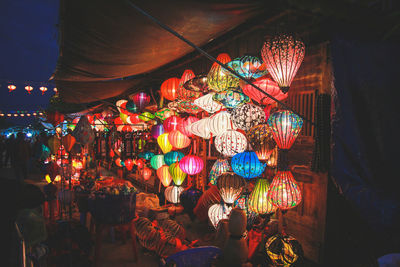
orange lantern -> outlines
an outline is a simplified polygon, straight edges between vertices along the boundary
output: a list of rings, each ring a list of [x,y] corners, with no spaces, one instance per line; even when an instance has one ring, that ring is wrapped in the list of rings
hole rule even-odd
[[[46,117],[48,122],[49,122],[54,126],[58,125],[59,124],[63,121],[64,121],[64,115],[60,113],[57,111],[53,112],[50,111],[46,112]]]
[[[189,146],[191,141],[190,138],[185,135],[178,130],[174,130],[169,133],[168,134],[168,139],[172,146],[179,149],[188,147]]]
[[[16,88],[16,86],[14,85],[8,85],[9,92],[11,92],[15,90]]]
[[[30,92],[34,89],[33,88],[32,86],[25,86],[25,90],[30,94],[32,93]]]
[[[164,154],[170,152],[172,149],[173,148],[171,143],[169,142],[168,137],[168,133],[164,133],[159,136],[158,135],[157,142],[159,145]]]
[[[141,172],[142,175],[145,181],[149,180],[152,174],[152,172],[150,168],[145,167]]]
[[[115,162],[118,167],[122,167],[123,165],[122,166],[123,163],[120,158],[117,158],[115,161]]]
[[[170,78],[163,82],[161,86],[161,95],[165,98],[171,101],[175,100],[177,97],[177,93],[180,80],[178,78],[174,77],[172,78]]]
[[[63,137],[62,138],[62,142],[67,151],[69,152],[72,148],[76,142],[76,138],[70,134],[67,135]]]
[[[57,88],[53,88],[53,91],[56,93],[58,93],[58,89]]]
[[[38,89],[42,92],[42,96],[47,90],[47,87],[42,86],[43,87],[41,87]]]
[[[141,169],[145,166],[144,165],[143,159],[140,159],[136,161],[136,165],[137,165],[139,169]]]
[[[168,165],[164,165],[157,169],[157,175],[160,180],[165,187],[168,187],[170,184],[172,180],[172,176],[171,176],[169,171],[169,167]]]

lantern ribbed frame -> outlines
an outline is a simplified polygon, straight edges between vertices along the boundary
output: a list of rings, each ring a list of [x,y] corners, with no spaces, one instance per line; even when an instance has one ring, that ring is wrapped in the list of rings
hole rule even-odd
[[[288,94],[281,91],[277,83],[272,80],[268,78],[263,78],[255,81],[252,83],[264,91],[278,100],[283,100],[287,98]],[[247,84],[243,86],[242,90],[244,94],[245,94],[262,105],[270,105],[275,103],[275,101],[261,92],[257,89],[252,86],[252,85]]]
[[[210,207],[208,210],[208,216],[210,220],[211,223],[215,229],[217,229],[219,221],[222,219],[228,219],[231,211],[232,209],[232,207],[227,205],[218,203],[211,206]]]
[[[140,111],[144,109],[150,102],[150,96],[148,95],[144,92],[140,92],[136,94],[131,98],[137,107]]]
[[[231,205],[233,204],[235,200],[239,197],[246,183],[243,178],[239,176],[232,172],[228,172],[221,174],[219,178],[218,176],[217,186],[220,192],[221,196],[226,204]]]
[[[275,212],[277,209],[277,207],[273,205],[270,199],[268,198],[269,184],[268,180],[264,178],[259,178],[256,182],[256,183],[250,195],[248,204],[250,210],[258,214],[269,214]]]
[[[178,162],[171,164],[169,167],[169,171],[172,177],[173,181],[176,186],[181,186],[184,181],[187,175],[186,173],[182,171],[183,170],[179,167],[179,163]]]
[[[180,195],[184,190],[184,188],[180,186],[172,185],[173,186],[169,186],[166,188],[164,193],[166,200],[174,204],[180,203]]]
[[[223,70],[223,69],[219,64],[215,63],[214,62],[207,76],[207,82],[210,89],[216,92],[224,91],[225,90],[230,87],[234,87],[238,86],[239,82],[238,78],[231,75],[227,75]],[[217,60],[224,64],[225,64],[231,61],[231,59],[229,55],[225,53],[223,53],[218,55]]]
[[[267,122],[271,129],[274,137],[275,141],[280,149],[290,149],[295,141],[301,130],[303,123],[303,119],[296,114],[291,111],[287,110],[281,110],[283,111],[278,111],[271,114]]]
[[[209,176],[209,180],[212,185],[216,185],[217,184],[217,180],[220,175],[226,172],[231,171],[231,167],[229,162],[228,159],[217,159],[213,165],[210,172]]]
[[[182,75],[182,76],[179,82],[178,93],[178,98],[182,100],[193,100],[201,96],[202,94],[201,92],[197,92],[189,90],[187,90],[184,86],[185,83],[195,77],[195,75],[193,71],[189,69],[186,69]]]
[[[178,151],[172,151],[165,154],[164,157],[165,164],[169,166],[174,163],[178,162],[185,156],[182,152]]]
[[[157,175],[160,180],[165,187],[168,187],[172,181],[172,177],[169,172],[169,166],[165,165],[164,165],[157,169]]]
[[[169,152],[171,151],[173,147],[171,143],[169,142],[168,137],[168,133],[163,133],[165,134],[161,134],[157,139],[157,142],[164,154]]]
[[[223,107],[224,106],[220,103],[212,99],[214,98],[215,93],[213,92],[200,97],[193,101],[194,105],[195,105],[209,113],[214,113],[220,111]]]
[[[181,124],[179,124],[178,129],[179,131],[189,137],[192,137],[193,135],[186,127],[197,121],[199,121],[199,119],[193,116],[190,116],[183,120]]]
[[[185,148],[189,146],[191,142],[191,139],[182,133],[178,130],[174,130],[168,133],[168,139],[172,146],[178,149],[180,149]]]
[[[274,205],[281,209],[285,210],[293,208],[297,206],[302,200],[302,196],[300,188],[292,175],[291,171],[278,171],[273,179],[268,193],[268,197]]]
[[[276,168],[277,167],[278,159],[278,147],[276,146],[273,150],[266,162],[267,166],[272,168]]]
[[[186,129],[191,132],[191,133],[204,139],[209,139],[211,136],[211,132],[208,126],[209,117],[206,117],[187,126]]]
[[[267,239],[265,246],[266,253],[273,264],[273,266],[292,266],[299,258],[303,256],[304,253],[301,245],[293,236],[279,234],[275,234]]]
[[[257,155],[260,160],[268,160],[268,159],[276,146],[276,143],[273,136],[271,129],[267,123],[263,123],[253,127],[247,131],[246,135],[254,151]]]
[[[233,126],[233,124],[231,120],[231,115],[226,111],[220,111],[209,118],[208,122],[208,126],[212,134],[215,136],[219,135],[226,131],[226,130],[231,129],[235,130],[237,128]]]
[[[231,61],[227,63],[227,66],[243,77],[247,79],[254,79],[258,78],[267,74],[267,69],[266,71],[265,66],[261,60],[257,57],[256,56],[244,55],[244,56],[236,58]],[[230,72],[224,69],[223,70],[228,74],[230,74]]]
[[[260,162],[255,152],[251,151],[244,151],[246,152],[239,153],[234,156],[233,157],[231,161],[231,165],[233,172],[247,179],[255,178],[256,177],[260,176],[263,172],[265,168],[266,164]]]
[[[232,110],[231,117],[234,126],[245,131],[249,130],[256,125],[260,124],[265,122],[266,118],[265,113],[262,108],[256,105],[249,103],[248,104],[244,104]]]
[[[166,132],[170,132],[174,130],[178,130],[180,126],[181,123],[182,125],[182,119],[180,117],[176,116],[171,116],[167,118],[166,118],[163,123],[165,133]]]
[[[171,101],[173,101],[177,98],[178,94],[178,89],[180,80],[178,78],[174,77],[166,80],[161,84],[161,89],[160,87],[161,94],[163,97]]]
[[[220,152],[223,156],[231,157],[235,155],[244,151],[247,147],[247,140],[245,136],[241,133],[237,131],[233,130],[226,130],[225,132],[215,137],[215,147],[219,153]]]
[[[193,155],[186,155],[188,156],[184,156],[179,162],[179,166],[183,172],[184,172],[190,175],[194,175],[200,173],[202,170],[204,166],[204,162],[203,161],[200,157]]]

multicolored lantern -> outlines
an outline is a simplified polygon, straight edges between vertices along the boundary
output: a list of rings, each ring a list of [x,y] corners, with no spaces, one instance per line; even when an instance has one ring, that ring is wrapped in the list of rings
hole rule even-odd
[[[187,126],[186,129],[187,130],[193,134],[200,137],[204,139],[209,139],[211,136],[211,132],[208,126],[209,122],[209,118],[207,117],[206,117]]]
[[[270,95],[278,100],[283,100],[287,98],[288,94],[281,91],[277,83],[272,80],[268,78],[262,78],[253,82],[254,86],[255,85]],[[274,104],[276,100],[274,100],[251,85],[247,84],[242,87],[243,93],[250,97],[252,99],[263,105],[267,105]]]
[[[269,184],[268,180],[264,178],[259,178],[256,183],[250,195],[248,204],[250,210],[258,214],[269,214],[275,212],[277,209],[277,207],[273,205],[270,199],[268,198]]]
[[[157,142],[164,154],[170,152],[172,149],[173,148],[171,144],[168,139],[168,133],[163,133],[165,134],[161,134],[157,139]]]
[[[183,113],[196,114],[200,113],[202,110],[202,109],[194,105],[193,104],[193,100],[180,100],[176,102],[176,106],[179,112]]]
[[[190,91],[197,92],[205,93],[209,91],[208,90],[207,76],[203,75],[202,75],[195,77],[185,82],[183,85],[184,88]]]
[[[178,129],[182,123],[182,119],[180,117],[176,116],[172,116],[168,118],[163,122],[164,130],[166,132],[170,132],[174,130],[178,130]]]
[[[238,107],[233,110],[231,115],[232,121],[235,126],[236,127],[245,131],[247,131],[254,126],[259,124],[265,122],[266,117],[264,112],[262,108],[256,105],[248,103],[249,104],[245,104]]]
[[[161,95],[165,98],[171,101],[173,101],[177,98],[178,94],[178,89],[180,80],[178,78],[174,77],[172,78],[170,78],[164,81],[161,86]]]
[[[220,111],[223,107],[223,105],[222,104],[218,102],[213,100],[214,97],[216,93],[213,92],[198,98],[193,101],[194,105],[195,105],[209,113],[214,113]]]
[[[268,124],[264,123],[255,126],[250,129],[246,134],[249,141],[253,149],[253,150],[257,155],[260,160],[268,160],[271,154],[276,146],[276,142],[274,140],[272,133],[272,131]]]
[[[238,78],[231,75],[226,74],[226,73],[220,65],[214,62],[207,76],[207,80],[208,86],[212,91],[218,92],[223,91],[230,87],[234,87],[238,86],[239,82]],[[217,60],[224,64],[225,64],[231,61],[231,59],[229,55],[225,53],[221,53],[223,54],[218,55]]]
[[[217,185],[220,192],[221,196],[226,204],[231,205],[232,205],[237,198],[238,198],[242,191],[246,183],[245,182],[243,178],[231,172],[227,172],[222,174],[221,175],[218,179],[217,184]]]
[[[247,79],[255,79],[265,75],[268,73],[265,67],[265,65],[259,58],[254,56],[245,55],[243,56],[235,59],[227,63],[227,66],[243,77]],[[226,70],[226,74],[231,74],[229,71],[224,69],[225,72]]]
[[[209,180],[212,185],[216,185],[217,184],[217,180],[219,176],[226,172],[231,171],[231,167],[229,161],[226,159],[217,159],[213,165],[210,172],[209,176]]]
[[[215,204],[211,206],[208,211],[208,216],[210,220],[211,223],[215,229],[217,229],[219,221],[222,219],[228,219],[229,217],[229,215],[232,209],[232,207],[224,204]]]
[[[303,120],[296,114],[291,111],[287,110],[278,111],[271,114],[269,118],[267,124],[271,127],[272,133],[277,144],[280,149],[285,149],[287,150],[291,148],[301,130],[303,124]]]
[[[169,172],[169,166],[165,165],[164,165],[157,169],[157,175],[161,182],[165,187],[168,187],[170,184],[172,180],[172,177]]]
[[[163,165],[165,165],[164,159],[164,155],[156,155],[152,157],[150,161],[150,165],[151,165],[153,169],[157,170],[159,168]]]
[[[226,111],[222,111],[220,112],[215,114],[209,118],[208,123],[208,127],[213,135],[216,136],[221,134],[227,130],[230,129],[235,129],[237,128],[233,126],[233,124],[231,120],[231,115]]]
[[[119,158],[118,157],[115,161],[115,164],[119,167],[123,167],[124,166],[124,162]]]
[[[174,163],[178,162],[185,156],[182,152],[176,151],[172,151],[165,154],[164,157],[165,164],[169,166],[173,164]]]
[[[237,131],[233,130],[226,130],[225,132],[215,137],[215,147],[219,153],[220,152],[223,156],[231,157],[235,155],[244,151],[247,147],[247,140],[245,136],[241,133]]]
[[[191,116],[190,116],[183,120],[181,124],[179,124],[178,129],[179,131],[189,137],[191,137],[194,135],[191,132],[186,129],[186,127],[197,121],[199,121],[199,119],[195,117]]]
[[[122,99],[117,101],[116,102],[116,106],[119,112],[122,113],[126,112],[126,104],[128,101],[129,100]]]
[[[187,90],[184,86],[185,83],[195,77],[195,75],[192,70],[188,69],[184,71],[180,80],[178,90],[178,98],[182,100],[193,100],[197,98],[202,95],[202,93],[197,91]]]
[[[155,115],[149,112],[144,112],[142,113],[137,117],[141,120],[144,121],[149,121],[155,118]]]
[[[161,120],[165,120],[167,118],[178,114],[173,110],[168,108],[163,108],[154,113],[155,116]]]
[[[159,125],[154,125],[151,129],[151,136],[155,139],[159,138],[157,137],[164,133],[164,129],[162,124],[157,124]]]
[[[138,92],[140,93],[135,94],[132,98],[133,101],[137,107],[139,111],[142,111],[150,102],[150,96],[143,92]]]
[[[236,87],[238,88],[228,88],[228,89],[215,94],[213,97],[213,100],[218,102],[228,109],[232,109],[250,101],[250,98],[246,95],[244,94],[240,88],[241,87]]]
[[[275,266],[292,266],[299,258],[303,257],[303,250],[301,245],[293,236],[279,234],[275,234],[269,238],[266,242],[265,247],[267,254],[269,258]]]
[[[304,58],[305,52],[305,46],[303,42],[290,35],[283,34],[267,39],[262,48],[261,55],[267,69],[273,78],[278,84],[282,91],[286,94]]]
[[[296,182],[293,177],[291,171],[278,171],[273,180],[270,186],[268,194],[268,198],[271,199],[272,204],[276,206],[281,209],[285,210],[293,208],[297,206],[301,202],[302,198],[301,190]]]
[[[174,185],[175,186],[169,186],[166,188],[164,193],[166,200],[174,204],[180,203],[180,196],[184,189],[183,187]]]
[[[182,133],[178,130],[174,130],[168,133],[168,139],[172,146],[178,149],[180,149],[188,147],[190,145],[191,139]]]
[[[171,175],[175,185],[179,186],[182,185],[182,184],[185,179],[187,175],[187,174],[183,172],[179,166],[179,163],[178,162],[171,164],[169,167],[169,171]]]
[[[251,151],[247,151],[234,155],[231,161],[231,165],[233,172],[245,178],[249,179],[254,178],[260,176],[263,172],[266,166],[266,164],[260,162],[255,152]]]
[[[150,168],[145,167],[145,169],[144,167],[141,171],[141,174],[143,177],[145,181],[149,180],[152,174],[152,172]]]
[[[204,162],[203,161],[200,157],[193,155],[186,155],[188,156],[184,156],[179,162],[179,166],[183,172],[184,172],[190,175],[194,175],[200,173],[202,170],[204,166]]]

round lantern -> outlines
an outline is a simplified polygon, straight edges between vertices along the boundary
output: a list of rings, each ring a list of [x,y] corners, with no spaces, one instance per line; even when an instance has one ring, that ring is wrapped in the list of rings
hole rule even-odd
[[[274,140],[272,133],[272,131],[268,124],[264,123],[255,126],[250,129],[246,134],[249,141],[253,149],[253,150],[257,155],[260,160],[268,160],[268,159],[276,146],[276,142]]]
[[[268,78],[262,78],[253,82],[253,84],[260,88],[263,91],[267,93],[278,100],[283,100],[287,98],[288,94],[281,91],[277,83],[272,80]],[[252,99],[263,105],[267,105],[274,104],[275,102],[276,101],[269,97],[265,94],[261,92],[257,89],[252,86],[253,85],[245,84],[242,89],[244,93]]]
[[[209,119],[210,118],[206,117],[187,126],[186,129],[187,130],[193,134],[197,136],[201,137],[204,139],[208,139],[211,137],[211,133],[209,127],[208,128]]]
[[[202,75],[192,78],[184,83],[183,86],[186,89],[195,92],[200,92],[204,93],[208,92],[208,89],[207,76],[203,75]]]
[[[178,162],[185,156],[182,152],[176,151],[172,151],[165,154],[164,157],[165,164],[169,166],[173,164],[174,163]]]
[[[186,127],[197,121],[199,121],[199,119],[195,117],[191,116],[190,116],[184,120],[182,120],[182,123],[178,125],[178,130],[185,135],[189,137],[191,137],[194,135],[189,131],[188,131]]]
[[[226,172],[231,171],[231,167],[228,160],[226,159],[217,159],[213,165],[210,172],[209,176],[209,180],[211,184],[215,185],[217,184],[217,180],[220,175]]]
[[[255,152],[251,151],[248,151],[237,154],[232,158],[231,163],[232,170],[237,174],[245,178],[249,179],[254,178],[260,176],[263,172],[265,168],[266,164],[261,163],[258,158]]]
[[[239,82],[238,78],[226,73],[220,65],[214,62],[207,76],[207,82],[210,89],[216,92],[219,92],[225,90],[229,87],[234,87],[238,86]],[[224,53],[223,53],[219,55],[218,54],[217,60],[224,64],[225,64],[231,61],[231,59],[228,54]]]
[[[297,206],[301,202],[302,198],[301,191],[298,185],[294,179],[292,173],[289,171],[278,171],[273,180],[271,184],[269,189],[268,196],[273,204],[279,208],[285,210],[293,208]]]
[[[247,131],[254,126],[259,124],[265,122],[266,117],[264,112],[262,108],[253,104],[245,104],[238,107],[233,110],[231,116],[233,124],[238,128]]]
[[[242,191],[246,183],[245,182],[243,178],[231,172],[228,172],[224,173],[218,178],[217,185],[220,192],[221,196],[226,204],[231,205],[232,205],[237,198],[238,198]]]
[[[231,206],[228,206],[224,204],[215,204],[211,206],[208,211],[208,216],[210,220],[211,223],[216,230],[218,225],[218,224],[221,219],[228,219],[232,208]]]
[[[215,114],[209,118],[208,123],[208,127],[213,135],[216,136],[223,133],[224,132],[229,129],[236,129],[233,125],[232,121],[231,120],[231,115],[226,111],[222,111],[216,114]]]
[[[184,190],[184,188],[180,186],[175,186],[169,186],[166,188],[164,193],[166,200],[174,204],[180,203],[180,195]]]
[[[178,130],[174,130],[168,133],[168,139],[172,146],[178,149],[180,149],[188,147],[190,145],[191,139],[182,133]]]
[[[230,157],[242,152],[246,149],[247,145],[247,140],[245,136],[241,133],[237,131],[233,130],[226,130],[225,132],[215,137],[215,146],[216,150],[225,156]]]
[[[165,98],[171,101],[174,101],[177,97],[178,88],[180,80],[178,78],[174,77],[172,78],[170,78],[164,81],[161,86],[161,95]]]
[[[195,77],[195,75],[192,70],[188,69],[186,70],[185,70],[179,82],[178,93],[178,98],[182,100],[193,100],[201,96],[201,92],[194,91],[190,90],[187,90],[184,86],[185,83]]]
[[[145,181],[149,180],[152,174],[152,172],[150,168],[145,167],[145,169],[144,167],[141,171],[141,174],[143,177]]]
[[[173,147],[172,146],[168,139],[168,133],[163,133],[165,134],[161,134],[157,139],[157,142],[159,145],[164,154],[167,153],[172,150]]]
[[[135,161],[136,164],[139,169],[142,169],[144,166],[144,160],[143,159],[139,159]]]
[[[155,139],[159,138],[157,137],[164,133],[164,129],[162,124],[158,124],[160,125],[154,125],[151,129],[151,136]]]
[[[178,130],[180,126],[181,123],[182,125],[182,119],[180,117],[176,116],[170,116],[172,117],[168,117],[163,123],[165,133],[166,132],[170,132],[174,130]]]
[[[245,55],[243,56],[235,59],[227,63],[227,66],[243,77],[247,79],[254,79],[258,78],[267,74],[266,70],[265,65],[259,58],[254,56]],[[227,70],[223,70],[228,74],[230,74],[231,73]]]
[[[201,196],[198,201],[197,204],[193,210],[193,212],[200,221],[206,221],[208,217],[208,210],[211,205],[216,204],[221,202],[221,198],[218,187],[215,185],[211,185]]]
[[[184,156],[179,162],[179,166],[183,172],[189,174],[189,175],[193,175],[197,174],[201,172],[204,166],[204,162],[203,161],[200,157],[193,155],[186,155],[188,156]]]
[[[132,98],[133,101],[137,107],[139,111],[143,110],[150,102],[150,96],[143,92],[138,92],[140,93],[135,94]]]
[[[169,167],[169,171],[171,175],[175,185],[178,186],[182,185],[182,184],[185,179],[187,175],[187,174],[183,172],[179,166],[179,163],[178,162],[171,164]]]
[[[250,101],[250,98],[242,92],[240,88],[236,88],[229,88],[226,90],[219,93],[217,93],[213,96],[213,100],[214,100],[220,103],[225,107],[228,109],[232,109]]]
[[[264,178],[259,178],[261,179],[258,179],[250,195],[248,204],[250,210],[258,214],[268,214],[272,213],[276,211],[277,207],[273,205],[270,199],[268,198],[269,184],[268,180]]]
[[[150,165],[151,165],[153,169],[157,170],[159,168],[163,165],[165,165],[164,159],[164,155],[156,155],[152,157],[150,161]]]
[[[265,247],[268,257],[273,262],[274,266],[292,266],[298,259],[303,257],[303,250],[301,244],[294,238],[288,235],[276,234],[269,238],[266,242]]]
[[[267,39],[262,48],[261,55],[267,69],[272,77],[278,84],[281,89],[284,93],[288,92],[290,86],[304,58],[305,52],[305,46],[303,42],[290,35],[284,34]]]
[[[220,111],[223,107],[224,106],[220,103],[212,99],[214,98],[215,93],[210,93],[208,94],[198,98],[193,101],[193,104],[206,111],[209,113],[214,113]]]
[[[124,163],[125,166],[128,171],[131,171],[133,167],[133,163],[132,159],[129,159],[129,158],[125,160]]]
[[[160,180],[165,187],[168,187],[170,184],[172,180],[172,177],[169,172],[169,167],[166,165],[164,165],[157,169],[157,175]]]
[[[272,133],[277,144],[280,149],[290,149],[297,137],[301,130],[303,124],[303,120],[296,114],[290,111],[286,110],[281,110],[283,111],[278,111],[271,114],[269,118],[267,124],[271,127]]]

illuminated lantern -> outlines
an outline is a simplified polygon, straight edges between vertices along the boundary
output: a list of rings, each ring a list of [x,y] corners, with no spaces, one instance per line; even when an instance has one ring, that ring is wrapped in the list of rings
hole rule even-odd
[[[275,212],[277,209],[277,207],[273,205],[271,201],[268,197],[269,185],[268,180],[264,178],[259,178],[256,183],[250,195],[248,204],[250,210],[258,214],[269,214]]]
[[[193,104],[193,100],[180,100],[175,103],[176,107],[177,108],[179,112],[184,113],[196,114],[201,112],[202,110],[198,107],[194,105]]]
[[[267,74],[267,72],[265,66],[261,60],[258,57],[246,55],[241,57],[240,57],[233,60],[227,63],[227,66],[243,77],[247,79],[256,79]],[[227,74],[232,74],[227,70],[223,69],[226,73]]]
[[[223,156],[231,157],[235,155],[244,151],[247,147],[247,140],[245,136],[241,133],[237,131],[233,130],[228,130],[223,133],[215,137],[215,147],[219,153],[220,152]]]
[[[292,173],[289,171],[278,171],[273,180],[271,184],[269,189],[268,196],[272,203],[279,208],[285,210],[293,208],[297,206],[301,202],[302,198],[301,192],[299,187],[293,177]]]
[[[269,167],[273,168],[277,167],[278,157],[278,149],[276,146],[275,148],[272,152],[270,156],[266,162]]]
[[[154,168],[153,169],[157,170],[159,168],[163,165],[165,165],[164,159],[164,155],[156,155],[152,157],[150,161],[150,165]]]
[[[152,172],[150,168],[145,167],[145,169],[144,167],[141,171],[141,173],[145,181],[149,180],[152,174]]]
[[[178,130],[174,130],[169,133],[168,134],[168,139],[172,146],[179,149],[185,148],[189,146],[191,141],[191,139],[185,135],[183,134]]]
[[[120,113],[120,117],[122,121],[124,124],[128,123],[127,120],[129,116],[129,115],[124,113]]]
[[[272,80],[268,78],[263,78],[255,81],[252,83],[270,95],[278,100],[283,100],[287,98],[288,94],[281,91],[277,83]],[[261,92],[257,89],[252,86],[253,85],[245,84],[242,89],[244,93],[252,99],[263,105],[267,105],[274,104],[275,100],[272,99],[265,94]]]
[[[131,115],[127,115],[126,119],[126,123],[131,124],[137,124],[141,122],[141,118],[147,119],[143,117],[146,115],[133,114]],[[151,118],[151,115],[150,116]]]
[[[272,262],[274,266],[284,266],[286,267],[293,266],[299,258],[302,258],[304,253],[301,245],[296,239],[288,235],[276,234],[269,238],[266,242],[265,247],[267,254],[269,258]]]
[[[199,121],[199,119],[195,117],[191,116],[190,116],[184,120],[182,118],[182,123],[178,125],[178,130],[185,135],[189,137],[191,137],[194,135],[189,131],[188,131],[186,127],[197,121]]]
[[[217,159],[213,165],[210,172],[209,176],[209,180],[212,185],[216,185],[217,184],[217,180],[219,176],[226,172],[231,171],[231,167],[227,159]]]
[[[137,142],[137,147],[139,150],[143,149],[144,145],[145,147],[146,141],[143,139],[139,139]]]
[[[184,83],[183,86],[186,89],[190,91],[197,92],[205,93],[209,91],[208,90],[207,76],[203,75],[202,75],[192,78]]]
[[[133,163],[132,159],[129,158],[125,160],[124,163],[125,166],[128,171],[131,171],[133,167]]]
[[[47,87],[42,86],[42,87],[39,88],[39,89],[42,93],[43,96],[46,91],[47,91]]]
[[[254,178],[260,176],[263,172],[265,168],[266,164],[261,163],[258,158],[255,152],[251,151],[247,151],[234,155],[231,161],[231,165],[233,172],[245,178],[249,179]]]
[[[53,88],[53,91],[57,94],[58,93],[58,89],[57,88]]]
[[[164,165],[157,169],[157,175],[160,180],[165,187],[168,187],[170,184],[172,180],[172,177],[169,172],[169,167],[166,165]]]
[[[62,142],[65,148],[68,152],[71,151],[72,148],[76,142],[76,138],[70,134],[68,134],[62,137]]]
[[[155,118],[155,115],[149,112],[144,112],[142,113],[138,116],[140,120],[145,121],[149,121]]]
[[[231,172],[228,172],[224,173],[218,178],[217,185],[220,192],[221,196],[226,204],[231,205],[232,205],[234,201],[238,198],[242,191],[246,183],[245,182],[243,178]]]
[[[170,132],[174,130],[178,130],[178,129],[182,123],[182,119],[180,117],[176,116],[172,116],[168,118],[163,122],[164,130],[166,132]]]
[[[138,111],[138,109],[133,101],[130,100],[126,102],[125,106],[127,111],[128,111],[132,113],[134,113]]]
[[[31,86],[25,86],[25,90],[29,93],[27,94],[31,94],[31,92],[33,89],[33,87]]]
[[[115,161],[116,165],[119,167],[123,167],[123,163],[124,164],[122,160],[119,158],[118,157]]]
[[[143,159],[139,159],[135,161],[135,164],[139,167],[137,168],[142,169],[144,166],[144,160]]]
[[[283,34],[267,39],[262,48],[261,55],[267,69],[272,77],[278,84],[282,91],[286,94],[304,58],[305,52],[305,46],[303,42],[289,35]]]
[[[103,120],[98,119],[94,121],[95,129],[98,131],[102,132],[106,129],[107,129],[106,125],[107,125],[105,121]]]
[[[235,129],[237,128],[233,126],[233,124],[231,120],[231,115],[226,111],[222,111],[216,114],[215,114],[209,118],[208,123],[208,127],[213,135],[216,136],[221,134],[227,130],[230,129]]]
[[[151,129],[151,136],[155,139],[159,138],[157,137],[164,133],[164,129],[162,124],[158,124],[160,125],[154,125]]]
[[[211,136],[211,132],[208,126],[209,120],[208,116],[191,124],[186,127],[186,129],[194,135],[201,137],[205,139],[209,139]]]
[[[147,151],[143,151],[145,152],[140,152],[138,155],[139,158],[143,158],[145,160],[150,160],[155,154],[153,152]]]
[[[169,171],[171,175],[175,185],[180,186],[186,178],[187,174],[183,172],[179,166],[179,163],[177,162],[172,164],[169,167]]]
[[[250,98],[242,92],[240,88],[239,87],[237,88],[230,88],[226,90],[219,93],[217,93],[213,96],[213,100],[214,100],[220,103],[227,108],[230,109],[237,107],[243,104],[244,103],[248,103],[250,100]]]
[[[57,126],[59,124],[64,121],[64,115],[60,113],[57,111],[53,112],[49,111],[47,112],[46,113],[46,117],[47,121],[51,123],[53,126]]]
[[[211,206],[208,211],[208,216],[210,220],[211,223],[216,230],[217,228],[218,224],[221,219],[228,219],[229,217],[229,215],[232,209],[232,207],[224,204],[215,204]]]
[[[9,92],[11,92],[15,90],[16,88],[16,86],[14,85],[8,85]]]
[[[198,98],[193,101],[194,105],[195,105],[209,113],[214,113],[220,111],[223,107],[224,106],[220,103],[214,100],[213,99],[213,98],[215,94],[214,92],[206,95],[202,96]]]
[[[180,80],[178,78],[174,77],[166,80],[161,84],[161,95],[165,98],[171,101],[173,101],[177,98],[178,94],[178,88]]]
[[[138,92],[140,93],[135,94],[132,98],[133,101],[137,107],[139,111],[143,110],[150,102],[150,96],[143,92]]]
[[[187,90],[184,86],[185,83],[189,80],[195,77],[195,75],[192,70],[188,69],[184,71],[180,80],[178,90],[178,98],[182,100],[193,100],[197,98],[202,95],[202,93],[197,91]]]
[[[161,109],[154,113],[154,115],[158,118],[162,120],[164,120],[169,117],[176,115],[178,114],[175,111],[168,108],[164,108],[162,109]]]
[[[210,89],[216,92],[219,92],[225,90],[230,87],[234,87],[238,86],[239,82],[238,78],[226,73],[220,65],[215,62],[212,66],[207,76],[207,82]],[[219,55],[218,54],[217,60],[224,64],[225,64],[231,61],[231,59],[228,54],[224,53],[223,53]]]
[[[120,99],[122,100],[119,100],[116,102],[116,106],[117,108],[120,113],[124,113],[125,111],[124,107],[125,108],[127,106],[125,106],[128,101],[129,100]],[[124,108],[122,108],[123,106]]]
[[[114,119],[114,123],[117,127],[118,126],[122,124],[124,124],[124,123],[120,117],[118,117]]]
[[[271,127],[272,133],[277,144],[280,149],[290,149],[299,134],[303,124],[303,120],[296,114],[292,112],[287,110],[279,111],[272,113],[269,118],[267,123]]]
[[[256,105],[252,104],[244,104],[234,109],[231,114],[232,121],[235,126],[240,129],[247,131],[254,126],[259,124],[265,122],[266,117],[264,112],[262,108]]]
[[[248,131],[247,131],[246,135],[253,149],[253,150],[257,155],[260,160],[268,160],[268,159],[276,146],[276,142],[274,140],[272,133],[272,131],[268,124],[264,123],[260,124],[253,127]]]
[[[190,175],[194,175],[200,173],[202,170],[204,166],[204,162],[203,161],[200,157],[193,155],[186,155],[188,156],[184,156],[179,162],[179,166],[183,172],[184,172]]]
[[[161,134],[157,139],[157,142],[164,154],[167,153],[172,150],[173,147],[172,146],[168,139],[168,133],[163,133],[165,134]]]
[[[174,185],[175,186],[169,186],[166,188],[164,193],[166,200],[174,204],[180,203],[180,195],[184,190],[184,188],[183,187]]]
[[[172,151],[165,154],[164,157],[165,164],[169,166],[173,164],[174,163],[179,162],[184,156],[185,155],[181,152],[177,151]]]

